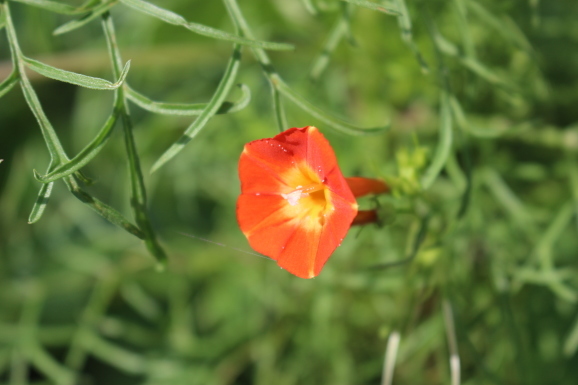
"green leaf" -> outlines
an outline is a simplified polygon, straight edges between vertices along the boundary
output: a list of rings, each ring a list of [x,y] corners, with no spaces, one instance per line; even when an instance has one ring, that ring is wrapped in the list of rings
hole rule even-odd
[[[124,229],[130,233],[141,239],[144,239],[144,235],[142,231],[130,222],[119,212],[115,209],[87,193],[86,191],[82,190],[73,176],[67,176],[64,180],[68,188],[78,200],[86,204],[104,218],[108,221]]]
[[[417,255],[420,250],[421,245],[422,245],[426,238],[429,224],[431,217],[429,214],[428,216],[424,217],[419,224],[419,229],[415,232],[410,233],[409,237],[413,237],[412,248],[408,256],[400,260],[378,264],[370,266],[368,270],[375,271],[386,269],[403,265],[412,261]],[[416,233],[414,237],[413,233]]]
[[[456,23],[462,42],[466,56],[472,57],[476,57],[476,52],[474,43],[470,29],[470,24],[468,19],[468,15],[464,4],[464,0],[453,0],[456,9],[457,19],[457,23]]]
[[[155,232],[148,215],[147,208],[147,201],[145,185],[137,149],[133,133],[133,128],[123,87],[115,91],[117,99],[117,107],[121,108],[122,123],[129,168],[131,191],[131,205],[136,222],[142,232],[144,242],[148,250],[157,261],[157,268],[163,271],[167,263],[167,256],[157,239]],[[114,27],[110,14],[105,14],[102,20],[102,27],[106,38],[108,50],[112,66],[113,74],[120,77],[122,61],[115,34]]]
[[[70,384],[74,383],[75,375],[73,372],[58,361],[50,354],[37,342],[32,339],[29,340],[32,341],[25,345],[27,355],[29,358],[32,365],[50,382],[54,384]]]
[[[190,104],[157,102],[152,100],[127,86],[126,89],[126,94],[127,98],[142,108],[151,112],[161,114],[189,116],[200,115],[207,105],[207,103]],[[215,114],[223,114],[236,112],[246,107],[250,101],[251,97],[250,89],[246,85],[240,84],[242,95],[240,99],[234,103],[230,102],[223,102]]]
[[[41,129],[43,136],[52,159],[58,160],[60,162],[66,162],[68,158],[53,127],[50,123],[43,110],[37,96],[28,79],[24,74],[21,74],[20,84],[26,101],[34,115]]]
[[[449,97],[446,91],[442,91],[440,103],[440,120],[439,139],[434,156],[430,165],[425,171],[421,179],[421,185],[424,190],[428,189],[433,183],[443,168],[448,158],[451,149],[453,136],[452,131],[452,119],[449,101]]]
[[[267,42],[249,39],[235,35],[197,23],[188,22],[181,16],[175,13],[152,4],[143,0],[119,0],[124,4],[132,8],[160,19],[168,23],[184,27],[195,33],[212,38],[224,40],[253,47],[272,50],[291,50],[295,48],[290,44]]]
[[[540,235],[536,242],[534,252],[540,260],[543,269],[552,269],[554,265],[552,251],[564,231],[570,224],[575,214],[573,202],[569,201],[563,205],[549,225]]]
[[[18,75],[16,71],[13,71],[5,80],[0,83],[0,97],[1,97],[8,93],[18,82]]]
[[[58,35],[66,33],[81,27],[85,25],[93,20],[97,18],[109,10],[118,3],[118,0],[110,0],[112,1],[105,2],[92,8],[87,14],[78,19],[69,22],[62,25],[52,32],[54,35]]]
[[[196,136],[212,116],[217,112],[223,101],[229,92],[235,80],[240,63],[241,54],[240,53],[240,47],[236,46],[232,56],[228,64],[223,77],[211,100],[201,114],[185,131],[181,138],[176,142],[156,161],[152,167],[151,172],[155,171],[180,152],[188,142]]]
[[[71,15],[82,13],[88,11],[83,7],[77,8],[69,5],[58,2],[47,0],[11,0],[18,2],[38,7],[55,13]]]
[[[400,11],[397,5],[393,4],[392,2],[386,1],[379,3],[363,0],[341,0],[341,1],[350,3],[369,9],[392,15],[401,15]]]
[[[309,102],[300,95],[295,92],[278,77],[275,77],[274,84],[280,93],[292,101],[298,106],[316,118],[327,124],[331,128],[343,133],[351,135],[366,135],[380,133],[390,128],[389,123],[383,126],[368,128],[359,128],[341,120],[331,116]]]
[[[283,106],[280,93],[275,87],[271,87],[273,102],[273,107],[275,119],[279,132],[282,132],[288,128],[287,118]]]
[[[35,174],[36,179],[43,183],[47,183],[52,182],[69,175],[75,172],[84,166],[97,155],[107,142],[111,134],[119,115],[118,109],[115,110],[107,120],[97,135],[79,154],[69,161],[61,164],[53,169],[51,172],[43,176]]]
[[[479,3],[472,0],[467,0],[466,4],[471,11],[478,16],[481,21],[494,30],[515,46],[529,53],[533,50],[531,45],[515,23],[511,18],[505,16],[499,17],[490,12]]]
[[[309,12],[313,15],[318,15],[319,12],[316,6],[315,5],[312,1],[313,0],[301,0],[304,6],[307,10]]]
[[[56,68],[30,58],[24,58],[24,61],[29,68],[42,75],[49,78],[91,89],[104,90],[115,90],[123,84],[130,67],[130,60],[126,63],[119,79],[114,84],[108,81],[100,78],[96,78]]]
[[[338,20],[332,28],[322,50],[312,66],[310,77],[313,80],[317,80],[326,68],[329,62],[331,54],[334,52],[340,42],[347,33],[348,31],[348,19],[344,13],[342,13]]]
[[[38,221],[41,217],[44,212],[53,188],[53,183],[46,183],[42,185],[36,201],[29,216],[28,223],[32,224]],[[51,161],[48,168],[47,172],[53,171],[53,161]]]
[[[418,62],[423,73],[429,73],[429,67],[423,56],[417,46],[413,40],[412,25],[411,21],[405,0],[397,0],[398,9],[400,13],[398,17],[398,23],[400,30],[402,39],[411,50],[416,58]]]
[[[436,30],[434,33],[434,43],[439,50],[447,55],[455,57],[459,60],[462,65],[480,77],[493,84],[503,87],[512,91],[516,91],[517,87],[511,82],[500,76],[480,62],[476,58],[463,55],[462,53],[456,45],[446,39]]]
[[[563,350],[564,356],[568,359],[573,357],[578,349],[578,318],[576,318],[570,332],[569,332],[567,337],[564,343]]]
[[[502,136],[510,130],[484,129],[473,125],[469,122],[459,102],[455,96],[451,96],[449,100],[452,111],[456,122],[458,127],[473,136],[483,138],[496,138]]]
[[[491,168],[485,168],[477,172],[480,176],[496,200],[509,214],[514,221],[519,224],[521,229],[529,233],[529,235],[533,237],[535,232],[535,219],[528,210],[523,202],[507,184],[498,172]]]

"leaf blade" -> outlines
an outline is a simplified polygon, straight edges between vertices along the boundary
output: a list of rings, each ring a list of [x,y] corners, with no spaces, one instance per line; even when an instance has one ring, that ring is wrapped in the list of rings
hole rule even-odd
[[[24,62],[29,68],[42,75],[49,78],[60,81],[91,89],[102,90],[114,90],[121,86],[124,82],[130,66],[130,60],[126,63],[119,79],[114,83],[104,79],[89,76],[60,69],[30,58],[25,57]]]
[[[154,101],[142,94],[127,86],[126,89],[126,94],[127,98],[140,107],[146,110],[154,113],[171,115],[190,116],[200,115],[207,106],[207,103],[186,104],[184,103],[170,103]],[[241,98],[235,102],[223,102],[215,114],[222,114],[231,113],[239,111],[247,106],[251,99],[250,88],[243,84],[239,84],[242,94]]]
[[[109,222],[120,227],[139,238],[144,240],[144,233],[136,226],[128,220],[117,210],[89,194],[81,188],[73,176],[64,177],[64,180],[68,188],[77,199],[86,204]]]
[[[217,88],[210,101],[199,117],[188,127],[180,138],[168,148],[153,165],[151,169],[151,173],[155,171],[179,153],[189,141],[195,137],[205,125],[208,121],[216,112],[233,85],[240,63],[241,54],[240,53],[240,46],[236,45],[232,56],[228,64],[222,79]]]
[[[388,2],[377,3],[365,0],[341,0],[341,1],[357,5],[365,8],[383,13],[390,15],[399,16],[401,14],[397,6],[391,2],[387,1]]]
[[[78,8],[65,4],[53,1],[47,0],[12,0],[14,1],[25,4],[34,6],[56,13],[70,15],[86,12],[86,9]]]
[[[32,224],[37,222],[43,214],[51,194],[54,183],[44,183],[42,185],[34,205],[29,216],[28,220],[28,224]],[[54,169],[53,161],[52,159],[47,170],[47,173]]]
[[[84,166],[94,158],[102,149],[108,141],[119,115],[118,108],[109,117],[95,138],[76,156],[69,161],[61,164],[56,167],[50,172],[42,176],[37,174],[35,175],[36,179],[43,183],[49,183],[70,175]]]
[[[289,44],[283,43],[268,42],[251,39],[249,39],[197,23],[187,21],[184,17],[173,12],[150,3],[143,0],[119,0],[125,5],[139,11],[150,15],[171,24],[184,27],[195,33],[208,37],[232,42],[239,44],[271,50],[294,50],[293,46]]]
[[[316,118],[322,121],[335,130],[350,135],[367,135],[376,134],[387,130],[391,127],[389,123],[383,126],[364,128],[357,127],[339,119],[331,116],[305,99],[294,91],[277,76],[275,79],[275,86],[279,91],[279,92],[292,101],[301,108]]]
[[[18,76],[16,71],[12,71],[12,72],[5,80],[0,83],[0,97],[1,97],[8,93],[18,82]]]
[[[423,189],[429,189],[443,168],[448,158],[452,144],[453,139],[452,130],[452,121],[449,102],[449,97],[446,91],[442,91],[440,107],[440,124],[439,139],[434,156],[430,165],[425,171],[420,181]]]
[[[80,18],[66,23],[62,25],[53,31],[53,35],[60,35],[65,33],[70,32],[83,26],[87,24],[93,20],[97,18],[109,10],[118,3],[118,0],[111,0],[111,1],[103,3],[93,8],[85,15]]]

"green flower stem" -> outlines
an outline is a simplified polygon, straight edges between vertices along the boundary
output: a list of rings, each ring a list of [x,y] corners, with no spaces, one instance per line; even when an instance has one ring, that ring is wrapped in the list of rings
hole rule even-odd
[[[115,90],[118,104],[121,109],[121,116],[125,138],[125,143],[129,164],[129,170],[131,182],[131,204],[137,224],[143,232],[145,244],[150,253],[155,257],[161,269],[166,265],[167,257],[164,251],[158,242],[147,212],[147,200],[146,193],[142,171],[133,135],[132,123],[124,90],[122,87]],[[122,62],[116,39],[113,23],[109,13],[103,14],[102,25],[106,39],[115,78],[119,78],[122,71]]]

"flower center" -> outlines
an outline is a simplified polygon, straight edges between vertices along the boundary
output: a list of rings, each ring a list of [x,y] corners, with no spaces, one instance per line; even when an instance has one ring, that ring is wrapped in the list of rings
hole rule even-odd
[[[300,199],[304,197],[310,196],[310,195],[323,190],[327,187],[322,183],[314,183],[303,186],[297,186],[295,190],[289,193],[285,194],[281,194],[282,197],[287,200],[290,205],[295,206],[298,204]]]

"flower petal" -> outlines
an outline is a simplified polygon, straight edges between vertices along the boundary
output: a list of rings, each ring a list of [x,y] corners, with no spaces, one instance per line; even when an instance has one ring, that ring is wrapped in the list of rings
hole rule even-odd
[[[387,193],[389,190],[389,186],[382,181],[377,179],[373,179],[360,177],[347,177],[346,180],[353,194],[357,198],[371,194],[376,194]]]
[[[276,260],[281,267],[300,277],[309,278],[318,275],[327,260],[345,236],[357,212],[357,203],[346,181],[338,167],[334,152],[326,139],[315,127],[291,128],[271,139],[257,140],[246,145],[239,163],[239,172],[242,193],[237,204],[237,219],[250,244],[255,250]]]
[[[377,214],[377,210],[359,210],[353,221],[351,225],[353,226],[358,225],[363,225],[373,223],[379,223],[379,218]]]

